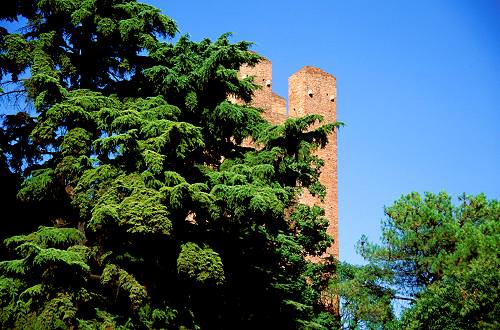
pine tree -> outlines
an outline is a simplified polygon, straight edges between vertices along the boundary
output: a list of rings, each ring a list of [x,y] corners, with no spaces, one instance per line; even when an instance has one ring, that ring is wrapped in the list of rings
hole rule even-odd
[[[364,236],[357,247],[369,263],[361,267],[341,265],[339,273],[341,278],[332,288],[333,292],[344,298],[345,323],[353,329],[360,325],[391,329],[494,329],[500,326],[499,312],[500,278],[498,271],[500,264],[498,249],[500,245],[500,203],[496,200],[488,200],[484,194],[473,196],[461,195],[458,205],[454,205],[450,196],[443,192],[437,194],[427,193],[423,196],[417,193],[406,194],[385,209],[386,217],[382,224],[382,239],[380,244],[372,244]],[[403,302],[398,320],[391,314],[391,302]]]
[[[297,204],[297,197],[304,188],[321,197],[325,192],[318,179],[322,163],[312,152],[327,143],[327,137],[340,123],[328,123],[313,129],[321,117],[312,115],[272,126],[262,118],[260,109],[227,102],[229,94],[249,102],[256,87],[251,77],[240,80],[236,75],[241,64],[255,65],[260,57],[249,50],[250,42],[230,43],[228,33],[213,42],[207,39],[196,43],[183,36],[171,41],[176,32],[175,22],[151,6],[130,0],[40,0],[36,1],[8,1],[2,19],[26,22],[21,33],[11,33],[4,28],[0,32],[0,72],[4,97],[14,94],[24,95],[34,111],[4,116],[1,134],[2,170],[13,177],[12,188],[20,204],[16,218],[15,235],[5,239],[4,261],[0,261],[0,326],[6,328],[63,329],[68,328],[99,329],[103,328],[168,329],[300,328],[329,329],[335,325],[334,317],[326,311],[320,300],[336,264],[331,260],[313,264],[308,256],[321,256],[332,241],[326,234],[327,222],[320,208]],[[251,147],[241,143],[248,139],[255,141]]]

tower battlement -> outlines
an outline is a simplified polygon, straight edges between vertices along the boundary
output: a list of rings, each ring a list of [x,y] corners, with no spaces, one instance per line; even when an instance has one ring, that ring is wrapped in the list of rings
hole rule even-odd
[[[336,122],[336,78],[320,69],[312,66],[305,66],[293,74],[288,79],[288,112],[285,99],[273,92],[272,87],[272,62],[264,58],[256,65],[252,67],[246,65],[241,67],[239,73],[240,78],[254,76],[254,82],[262,87],[255,91],[251,104],[253,106],[264,109],[263,118],[274,124],[278,124],[290,117],[295,118],[310,114],[318,114],[323,116],[326,122]],[[327,232],[335,241],[328,252],[339,258],[338,231],[338,191],[337,168],[337,136],[335,131],[329,137],[329,142],[326,147],[317,151],[317,155],[324,160],[324,165],[321,170],[320,181],[326,188],[326,196],[323,202],[306,192],[300,197],[300,202],[309,205],[318,205],[324,208],[326,217],[330,223]]]

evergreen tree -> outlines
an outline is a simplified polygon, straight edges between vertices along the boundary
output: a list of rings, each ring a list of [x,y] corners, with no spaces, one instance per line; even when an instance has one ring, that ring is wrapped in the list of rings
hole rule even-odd
[[[341,266],[339,272],[342,278],[332,287],[333,291],[344,298],[345,323],[352,328],[367,324],[375,328],[408,329],[497,329],[500,325],[500,278],[499,274],[500,260],[498,253],[500,246],[500,203],[496,200],[489,200],[482,194],[475,196],[460,196],[458,205],[453,205],[451,197],[444,193],[435,194],[427,193],[423,197],[415,192],[401,197],[392,206],[385,208],[386,217],[382,223],[382,244],[372,244],[364,236],[357,247],[369,263],[364,267]],[[404,301],[401,316],[397,321],[391,314],[390,302]]]
[[[35,109],[2,117],[0,170],[13,178],[5,200],[17,198],[16,215],[4,217],[1,226],[14,221],[16,234],[5,239],[4,260],[0,262],[0,327],[5,328],[60,329],[73,328],[174,329],[295,328],[329,329],[336,325],[334,316],[327,312],[320,299],[336,266],[329,258],[322,263],[313,263],[308,256],[321,256],[332,242],[326,234],[327,221],[320,208],[297,204],[297,197],[304,188],[321,197],[326,193],[318,180],[322,162],[312,152],[327,143],[327,137],[340,123],[331,123],[312,128],[322,117],[311,115],[273,126],[264,120],[259,109],[226,101],[229,94],[249,102],[256,87],[251,77],[240,80],[236,75],[241,64],[256,65],[260,56],[249,51],[250,42],[230,43],[227,33],[214,42],[207,39],[196,43],[181,35],[176,42],[164,40],[176,34],[176,23],[155,8],[132,0],[54,0],[8,1],[1,15],[2,20],[19,20],[25,25],[19,34],[0,29],[0,74],[3,97],[20,93]],[[254,141],[252,147],[241,145],[246,138]]]

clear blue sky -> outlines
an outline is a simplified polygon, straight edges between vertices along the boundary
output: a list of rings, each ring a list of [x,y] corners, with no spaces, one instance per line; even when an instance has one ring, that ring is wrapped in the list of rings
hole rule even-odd
[[[339,192],[340,252],[342,260],[358,263],[362,260],[355,252],[354,245],[363,232],[376,241],[379,237],[384,205],[389,205],[403,193],[445,190],[455,196],[464,192],[472,194],[484,192],[491,198],[500,199],[500,2],[496,0],[470,1],[453,0],[393,1],[322,0],[310,1],[233,1],[185,1],[145,1],[157,6],[177,21],[182,33],[189,33],[194,41],[206,37],[214,39],[224,32],[234,32],[234,41],[247,40],[257,43],[253,49],[273,61],[274,90],[283,96],[287,95],[286,78],[304,65],[317,66],[337,77],[338,91],[338,119],[347,124],[339,133]]]

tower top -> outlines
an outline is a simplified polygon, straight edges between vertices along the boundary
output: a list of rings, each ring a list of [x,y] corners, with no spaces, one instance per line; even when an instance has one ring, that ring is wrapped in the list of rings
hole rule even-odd
[[[311,74],[320,75],[332,78],[336,80],[336,78],[332,75],[319,68],[311,66],[305,66],[303,67],[291,75],[294,76],[303,73]]]
[[[288,78],[288,110],[287,112],[285,99],[274,93],[272,89],[272,64],[270,60],[263,57],[259,63],[252,67],[245,65],[240,68],[239,73],[240,78],[254,76],[254,82],[261,87],[255,91],[250,105],[264,109],[263,118],[274,124],[280,124],[288,118],[295,118],[310,114],[321,114],[327,122],[334,122],[336,118],[336,78],[332,75],[319,68],[311,66],[304,66]],[[327,251],[337,257],[339,256],[338,231],[337,147],[336,131],[329,136],[329,144],[316,152],[317,156],[324,160],[324,165],[321,170],[320,181],[326,188],[326,195],[323,202],[306,191],[299,197],[299,202],[308,205],[320,205],[325,211],[325,216],[329,222],[327,232],[334,240],[333,245]]]

